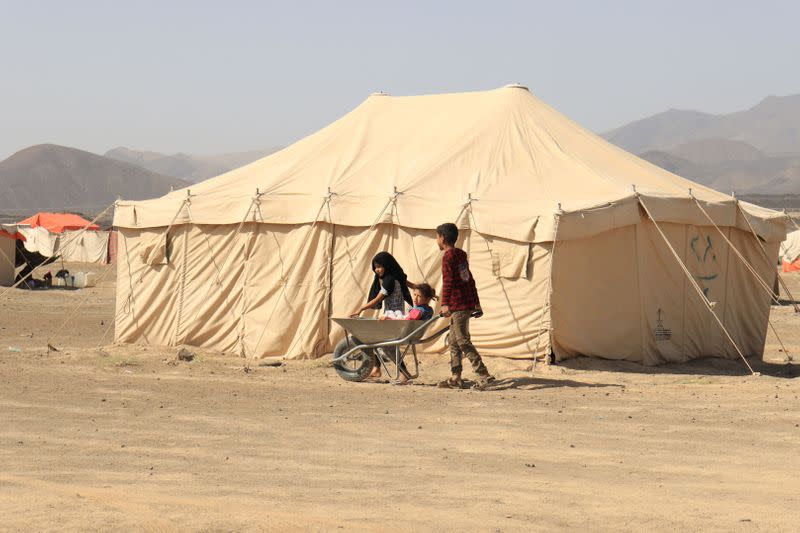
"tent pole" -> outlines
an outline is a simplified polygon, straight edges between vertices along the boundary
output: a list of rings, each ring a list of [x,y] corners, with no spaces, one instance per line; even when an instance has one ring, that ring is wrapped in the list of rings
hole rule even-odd
[[[662,238],[704,304],[724,333],[729,341],[734,347],[736,351],[752,375],[761,375],[753,370],[743,353],[734,340],[722,322],[713,310],[710,303],[682,260],[676,251],[647,207],[640,195],[636,192],[636,197],[639,203],[642,207]]]
[[[557,212],[554,216],[554,232],[550,260],[550,272],[548,276],[548,281],[542,307],[539,330],[537,334],[533,357],[533,364],[530,373],[535,374],[538,357],[537,355],[540,343],[540,339],[544,328],[544,322],[545,314],[550,312],[552,308],[551,296],[552,292],[552,282],[554,273],[555,255],[557,244],[559,224],[563,211],[559,202]],[[552,329],[552,316],[550,316],[551,325],[548,329],[548,333],[551,350],[553,350]]]

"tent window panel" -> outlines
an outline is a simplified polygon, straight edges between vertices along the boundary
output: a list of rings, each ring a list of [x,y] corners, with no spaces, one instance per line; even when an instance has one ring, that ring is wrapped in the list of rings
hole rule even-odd
[[[518,279],[528,276],[528,267],[531,249],[530,243],[521,243],[504,239],[494,238],[491,241],[491,250],[492,272],[495,277],[507,279]]]
[[[143,245],[142,250],[139,255],[142,262],[150,266],[166,265],[170,264],[170,260],[173,254],[173,236],[169,230],[165,233],[155,233],[143,238],[146,239]]]

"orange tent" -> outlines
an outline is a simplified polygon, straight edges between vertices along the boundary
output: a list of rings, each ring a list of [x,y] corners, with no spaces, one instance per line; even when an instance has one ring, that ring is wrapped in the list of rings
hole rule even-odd
[[[18,225],[28,225],[32,227],[36,227],[41,226],[53,233],[61,233],[72,230],[80,230],[87,226],[87,230],[98,230],[101,228],[95,224],[90,224],[90,222],[79,215],[67,213],[55,213],[41,212],[26,219],[19,222]]]

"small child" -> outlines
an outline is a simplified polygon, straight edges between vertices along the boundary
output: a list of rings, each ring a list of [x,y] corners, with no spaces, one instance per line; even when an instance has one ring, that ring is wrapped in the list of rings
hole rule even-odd
[[[443,388],[462,388],[462,357],[467,356],[478,378],[478,386],[483,387],[495,379],[489,372],[471,341],[469,330],[469,320],[473,313],[478,317],[483,315],[474,279],[470,270],[467,255],[463,250],[455,247],[458,236],[458,229],[454,223],[446,223],[437,227],[437,244],[444,253],[442,260],[442,273],[443,285],[441,301],[441,309],[443,316],[451,318],[450,341],[451,367],[452,376],[437,385]]]
[[[406,316],[406,320],[428,320],[433,317],[434,311],[430,304],[431,300],[437,299],[436,293],[432,286],[426,283],[416,284],[416,288],[412,292],[413,307],[411,308]]]

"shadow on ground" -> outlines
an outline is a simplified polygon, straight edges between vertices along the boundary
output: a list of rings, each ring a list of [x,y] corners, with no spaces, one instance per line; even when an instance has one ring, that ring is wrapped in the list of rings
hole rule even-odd
[[[656,366],[647,366],[632,362],[604,360],[586,357],[579,357],[558,362],[558,366],[573,370],[588,370],[602,372],[613,372],[658,375],[658,374],[728,376],[747,376],[751,373],[741,360],[732,360],[717,358],[704,358],[681,363],[673,363]],[[766,376],[784,378],[794,378],[800,376],[800,366],[795,364],[768,362],[749,358],[748,362],[754,371]]]
[[[552,379],[541,377],[515,377],[509,378],[499,379],[486,386],[484,390],[490,391],[517,390],[536,390],[565,387],[570,388],[600,388],[611,387],[624,388],[622,384],[599,383],[594,383],[584,382],[567,379]]]

